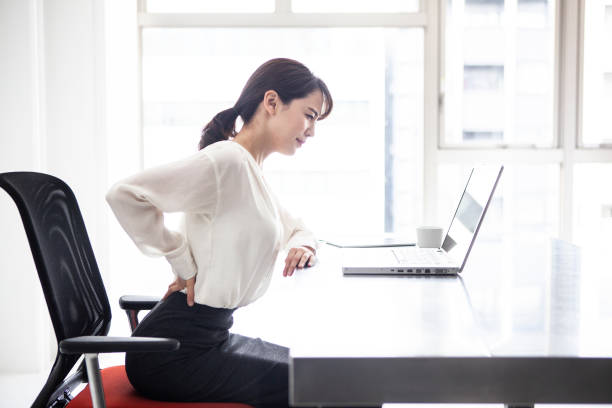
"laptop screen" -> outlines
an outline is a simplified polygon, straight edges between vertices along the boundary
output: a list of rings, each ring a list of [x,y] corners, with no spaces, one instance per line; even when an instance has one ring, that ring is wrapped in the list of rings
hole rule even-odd
[[[502,171],[504,166],[486,166],[472,169],[470,176],[446,235],[442,247],[447,253],[451,254],[452,258],[463,263],[471,247],[473,239],[475,238]]]

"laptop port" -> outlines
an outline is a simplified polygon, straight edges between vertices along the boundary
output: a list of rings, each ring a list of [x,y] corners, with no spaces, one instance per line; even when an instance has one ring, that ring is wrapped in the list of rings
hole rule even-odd
[[[425,273],[430,273],[430,269],[425,269]]]
[[[411,269],[407,269],[407,272],[411,273],[414,271]]]
[[[398,269],[398,272],[404,272],[404,270],[402,269]]]

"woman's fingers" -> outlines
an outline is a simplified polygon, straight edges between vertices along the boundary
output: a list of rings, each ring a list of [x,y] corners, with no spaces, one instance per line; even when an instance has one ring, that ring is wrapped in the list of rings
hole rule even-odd
[[[296,267],[301,269],[307,265],[312,265],[312,258],[314,258],[314,254],[309,250],[305,248],[302,247],[298,248],[292,248],[289,252],[285,261],[285,267],[283,272],[283,276],[292,276],[293,273]]]
[[[181,278],[177,276],[174,282],[173,282],[168,286],[168,290],[167,291],[162,298],[162,300],[165,300],[168,296],[174,292],[179,291],[186,287],[186,281]]]
[[[287,257],[285,261],[285,267],[283,271],[283,276],[287,276],[290,270],[291,264],[297,250],[296,248],[291,248],[288,253]]]
[[[308,267],[313,266],[316,262],[316,257],[314,254],[309,257],[307,264]]]
[[[173,291],[173,284],[169,285],[169,286],[167,291],[162,298],[162,300],[165,300],[169,295],[175,291],[174,289]]]
[[[294,271],[301,259],[303,255],[303,249],[297,249],[294,253],[291,259],[290,266],[288,272],[288,276],[292,276],[292,275]]]
[[[298,268],[304,268],[304,267],[308,261],[311,256],[311,254],[307,252],[304,252],[304,253],[300,259],[299,263],[298,264]]]
[[[185,281],[187,282],[186,283],[187,293],[187,303],[190,307],[194,305],[194,294],[195,276]]]

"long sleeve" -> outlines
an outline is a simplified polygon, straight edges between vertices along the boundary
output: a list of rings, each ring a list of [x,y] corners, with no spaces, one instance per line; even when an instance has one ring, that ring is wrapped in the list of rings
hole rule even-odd
[[[286,246],[305,246],[318,247],[316,239],[298,218],[294,217],[282,207],[265,181],[261,168],[249,151],[237,142],[226,140],[210,144],[194,155],[183,160],[146,170],[116,183],[107,194],[107,200],[121,225],[142,252],[154,256],[165,256],[176,276],[186,279],[196,276],[194,291],[194,302],[218,308],[235,308],[245,306],[262,296],[269,286],[279,252]],[[164,224],[164,213],[182,212],[184,222],[178,232],[167,229]]]
[[[178,232],[167,229],[164,224],[164,212],[176,212],[195,213],[210,217],[214,217],[218,200],[218,177],[213,159],[203,150],[183,160],[146,170],[116,183],[107,193],[106,198],[116,217],[123,228],[142,252],[150,256],[165,256],[172,267],[174,273],[184,279],[188,279],[197,274],[197,267],[185,236]]]
[[[305,225],[301,219],[296,217],[291,214],[276,200],[279,211],[284,233],[283,234],[283,248],[285,249],[302,246],[309,246],[316,250],[318,249],[318,242],[314,235]]]

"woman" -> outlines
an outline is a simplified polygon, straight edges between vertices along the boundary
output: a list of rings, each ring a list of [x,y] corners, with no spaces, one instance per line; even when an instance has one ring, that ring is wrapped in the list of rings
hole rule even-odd
[[[273,59],[260,66],[250,77],[234,107],[218,113],[203,130],[198,153],[180,161],[147,170],[116,183],[107,194],[107,199],[121,225],[145,254],[166,256],[176,277],[163,298],[138,326],[133,335],[177,338],[181,343],[180,351],[170,353],[127,353],[126,370],[131,383],[139,392],[153,399],[176,401],[214,401],[243,402],[257,407],[288,406],[288,348],[229,332],[233,311],[254,301],[266,292],[277,255],[281,249],[289,249],[282,276],[291,276],[295,270],[314,264],[317,245],[315,238],[298,219],[291,216],[280,204],[263,177],[262,164],[272,151],[292,156],[314,133],[315,123],[329,115],[334,105],[327,86],[299,62],[288,59]],[[184,212],[182,232],[170,231],[164,227],[163,212]],[[244,126],[236,134],[235,121],[239,115],[243,120]]]

